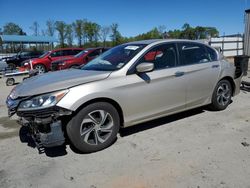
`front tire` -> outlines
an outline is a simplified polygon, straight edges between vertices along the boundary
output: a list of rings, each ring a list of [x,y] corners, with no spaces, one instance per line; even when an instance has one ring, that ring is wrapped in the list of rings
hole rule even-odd
[[[36,64],[38,65],[34,65],[34,69],[39,73],[37,74],[42,74],[46,72],[46,70],[45,66],[41,64]]]
[[[84,153],[89,153],[98,151],[108,147],[115,141],[118,132],[120,127],[120,118],[118,112],[114,106],[108,103],[104,102],[96,102],[98,103],[93,103],[85,107],[78,112],[68,123],[66,128],[68,136],[71,142],[75,148]]]
[[[226,109],[229,104],[230,104],[232,96],[232,87],[231,83],[227,80],[223,80],[219,81],[213,93],[212,98],[212,102],[209,106],[210,109],[213,110],[218,111]]]
[[[8,66],[8,68],[12,69],[10,70],[15,70],[16,69],[16,65],[13,63],[9,63]]]

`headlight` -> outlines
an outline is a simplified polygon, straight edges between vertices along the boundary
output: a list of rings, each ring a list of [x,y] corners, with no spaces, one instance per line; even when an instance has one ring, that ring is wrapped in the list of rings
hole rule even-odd
[[[21,102],[18,108],[18,112],[19,111],[36,110],[51,107],[55,105],[67,94],[68,90],[63,90],[58,92],[50,93],[38,96],[25,101]]]

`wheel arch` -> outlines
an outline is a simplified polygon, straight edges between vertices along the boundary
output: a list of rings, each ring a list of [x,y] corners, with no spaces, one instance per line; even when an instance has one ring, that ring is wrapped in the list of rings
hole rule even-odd
[[[75,110],[74,114],[79,112],[82,109],[88,105],[91,104],[99,102],[105,102],[109,103],[115,107],[119,115],[120,119],[120,124],[122,128],[124,125],[124,118],[122,109],[118,102],[117,102],[114,100],[109,98],[103,97],[99,97],[101,98],[90,99],[92,100],[87,101],[81,105]]]

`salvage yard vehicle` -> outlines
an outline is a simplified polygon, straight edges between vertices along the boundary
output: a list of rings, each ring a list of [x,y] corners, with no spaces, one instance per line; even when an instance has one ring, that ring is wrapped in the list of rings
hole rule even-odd
[[[83,50],[85,49],[81,48],[64,48],[62,49],[58,49],[46,52],[38,58],[32,59],[28,62],[25,63],[24,66],[28,67],[28,68],[37,70],[39,74],[45,73],[46,72],[50,70],[51,66],[51,62],[59,59],[71,57],[77,54]],[[31,65],[33,67],[30,67],[30,63]]]
[[[43,54],[43,52],[41,51],[31,51],[23,52],[25,51],[21,52],[20,52],[16,55],[9,57],[4,58],[5,61],[12,70],[14,70],[17,68],[15,67],[19,67],[21,66],[23,61],[28,60],[33,58],[37,58]]]
[[[66,69],[71,68],[76,68],[87,63],[93,59],[97,57],[101,54],[108,50],[110,48],[104,48],[100,47],[98,48],[89,48],[82,51],[74,56],[74,57],[62,59],[55,61],[54,60],[51,64],[51,70],[53,71]]]
[[[111,145],[115,140],[120,128],[126,127],[183,111],[206,105],[215,110],[224,110],[231,102],[231,98],[240,92],[241,74],[235,75],[235,66],[226,61],[216,50],[204,44],[187,40],[163,40],[159,39],[133,42],[120,45],[109,50],[79,69],[74,69],[52,72],[27,79],[23,83],[16,86],[9,95],[6,102],[8,107],[10,116],[16,113],[20,118],[20,124],[28,127],[36,143],[45,147],[59,146],[65,142],[65,134],[67,135],[72,145],[80,151],[86,153],[99,151]]]

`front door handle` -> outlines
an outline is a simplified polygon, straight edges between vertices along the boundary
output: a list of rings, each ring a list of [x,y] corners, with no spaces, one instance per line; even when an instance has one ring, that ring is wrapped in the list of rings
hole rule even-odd
[[[218,68],[220,66],[218,65],[212,65],[212,68]]]
[[[184,72],[179,71],[175,73],[176,78],[177,77],[180,77],[184,75],[186,73]]]

